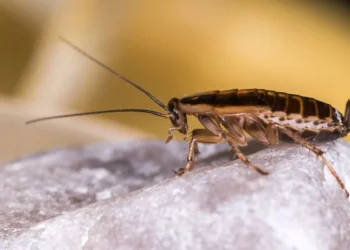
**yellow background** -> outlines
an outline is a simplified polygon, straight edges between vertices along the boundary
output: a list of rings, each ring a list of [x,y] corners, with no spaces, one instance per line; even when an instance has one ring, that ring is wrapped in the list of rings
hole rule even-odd
[[[166,138],[170,122],[164,119],[143,114],[117,114],[46,122],[39,125],[21,126],[25,120],[44,116],[76,111],[85,111],[116,108],[146,108],[162,111],[157,106],[136,90],[89,61],[58,40],[58,36],[63,36],[149,91],[166,104],[170,98],[216,89],[247,88],[261,88],[309,96],[331,104],[343,114],[346,102],[350,95],[350,22],[347,11],[343,7],[323,4],[319,1],[302,4],[298,1],[99,1],[18,1],[4,0],[0,8],[0,51],[1,111],[7,114],[0,123],[3,135],[0,158],[8,160],[18,156],[50,148],[104,141],[116,141],[122,138]],[[190,118],[189,127],[194,128],[200,126],[196,120]]]

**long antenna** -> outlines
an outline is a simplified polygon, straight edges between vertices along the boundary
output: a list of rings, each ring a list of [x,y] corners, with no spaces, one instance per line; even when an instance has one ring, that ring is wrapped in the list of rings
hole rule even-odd
[[[145,109],[135,109],[131,108],[129,109],[118,109],[108,110],[96,111],[80,113],[65,114],[63,115],[53,116],[40,118],[27,121],[26,124],[30,124],[42,121],[55,119],[62,118],[72,117],[88,115],[100,114],[107,113],[127,112],[131,112],[146,113],[165,118],[167,118],[170,116],[167,114],[163,114],[156,111],[149,110]]]
[[[161,107],[166,110],[167,110],[166,105],[164,104],[154,96],[150,93],[135,83],[120,74],[111,68],[95,58],[90,55],[68,40],[63,37],[59,37],[60,40],[67,44],[78,52],[97,64],[111,73],[119,78],[123,80],[132,86],[136,88],[142,92],[146,95]]]

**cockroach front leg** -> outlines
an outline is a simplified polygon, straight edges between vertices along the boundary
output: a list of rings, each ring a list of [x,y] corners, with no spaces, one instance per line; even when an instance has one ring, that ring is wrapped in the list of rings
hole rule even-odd
[[[273,126],[277,127],[279,131],[285,134],[295,141],[295,142],[299,143],[307,148],[317,155],[315,156],[321,157],[321,158],[323,162],[327,167],[338,183],[341,189],[344,191],[346,198],[349,198],[349,193],[346,188],[344,184],[334,169],[324,156],[324,152],[294,132],[287,128],[278,124],[274,124]]]
[[[165,143],[167,144],[168,143],[174,138],[173,131],[177,130],[180,128],[178,127],[171,127],[173,128],[169,128],[168,131],[168,136]]]
[[[189,151],[187,157],[187,163],[185,167],[186,168],[180,168],[179,170],[175,171],[174,171],[176,175],[181,176],[188,172],[192,169],[196,162],[199,154],[198,147],[198,143],[213,144],[215,144],[220,143],[226,141],[221,137],[213,134],[209,131],[205,129],[196,129],[192,131],[192,137],[189,146]]]

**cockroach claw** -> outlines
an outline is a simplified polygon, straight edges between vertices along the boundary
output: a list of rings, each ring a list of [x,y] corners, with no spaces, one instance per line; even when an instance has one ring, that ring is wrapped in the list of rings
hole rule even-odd
[[[181,168],[177,170],[173,170],[173,173],[177,175],[179,177],[183,176],[184,174],[188,172],[189,171],[184,168]]]

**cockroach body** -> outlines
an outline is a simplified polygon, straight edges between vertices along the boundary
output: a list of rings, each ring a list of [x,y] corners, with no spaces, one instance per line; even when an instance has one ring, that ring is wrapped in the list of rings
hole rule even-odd
[[[248,166],[263,174],[268,174],[250,162],[236,146],[247,146],[247,138],[243,131],[259,141],[266,145],[276,145],[280,140],[288,142],[294,141],[301,144],[322,158],[324,163],[333,175],[348,199],[349,194],[340,178],[324,156],[324,152],[316,147],[312,143],[333,141],[347,135],[350,130],[350,100],[346,103],[345,116],[329,104],[307,97],[261,89],[234,89],[223,91],[211,91],[184,97],[180,99],[175,98],[171,99],[167,107],[173,127],[169,129],[169,135],[167,142],[173,138],[172,131],[177,130],[183,134],[187,134],[188,127],[185,115],[194,115],[206,129],[194,129],[192,133],[186,167],[176,171],[177,175],[182,175],[190,170],[197,160],[198,152],[197,143],[214,143],[227,142],[235,151],[238,157]]]
[[[237,89],[205,92],[180,98],[172,98],[167,106],[145,90],[102,63],[65,39],[60,39],[91,60],[144,93],[165,110],[167,114],[145,109],[117,109],[47,117],[32,120],[26,123],[31,123],[51,119],[85,115],[118,112],[135,112],[148,113],[165,118],[169,118],[172,126],[168,131],[167,143],[173,139],[173,132],[177,131],[187,136],[188,132],[187,115],[194,115],[205,128],[193,130],[190,135],[189,151],[187,157],[187,163],[185,167],[175,171],[178,176],[182,176],[193,168],[198,158],[198,143],[213,144],[227,142],[234,150],[236,154],[245,165],[251,167],[261,174],[266,175],[267,173],[249,161],[247,157],[240,151],[239,147],[247,146],[247,138],[245,133],[266,145],[277,145],[279,141],[294,142],[301,144],[319,156],[335,178],[348,199],[349,194],[345,186],[336,172],[326,159],[323,152],[312,143],[332,141],[346,136],[350,130],[350,98],[347,103],[344,116],[337,110],[329,104],[307,97],[262,89]]]
[[[342,114],[332,106],[323,102],[307,97],[262,89],[234,89],[223,91],[212,91],[184,97],[180,99],[175,98],[171,99],[167,107],[168,111],[174,114],[170,117],[173,127],[179,127],[178,131],[184,134],[187,134],[187,127],[186,115],[194,115],[201,121],[205,115],[215,118],[216,122],[222,125],[233,135],[237,135],[241,138],[243,134],[240,130],[230,130],[230,125],[238,126],[254,138],[266,144],[277,144],[272,142],[266,137],[271,137],[262,133],[271,124],[276,124],[288,128],[304,139],[310,142],[323,142],[332,141],[347,135],[350,129],[349,121],[345,120]],[[291,142],[290,138],[286,137],[281,134],[278,138],[284,141]],[[215,133],[208,127],[203,124],[210,132]],[[172,119],[178,117],[178,119]]]

